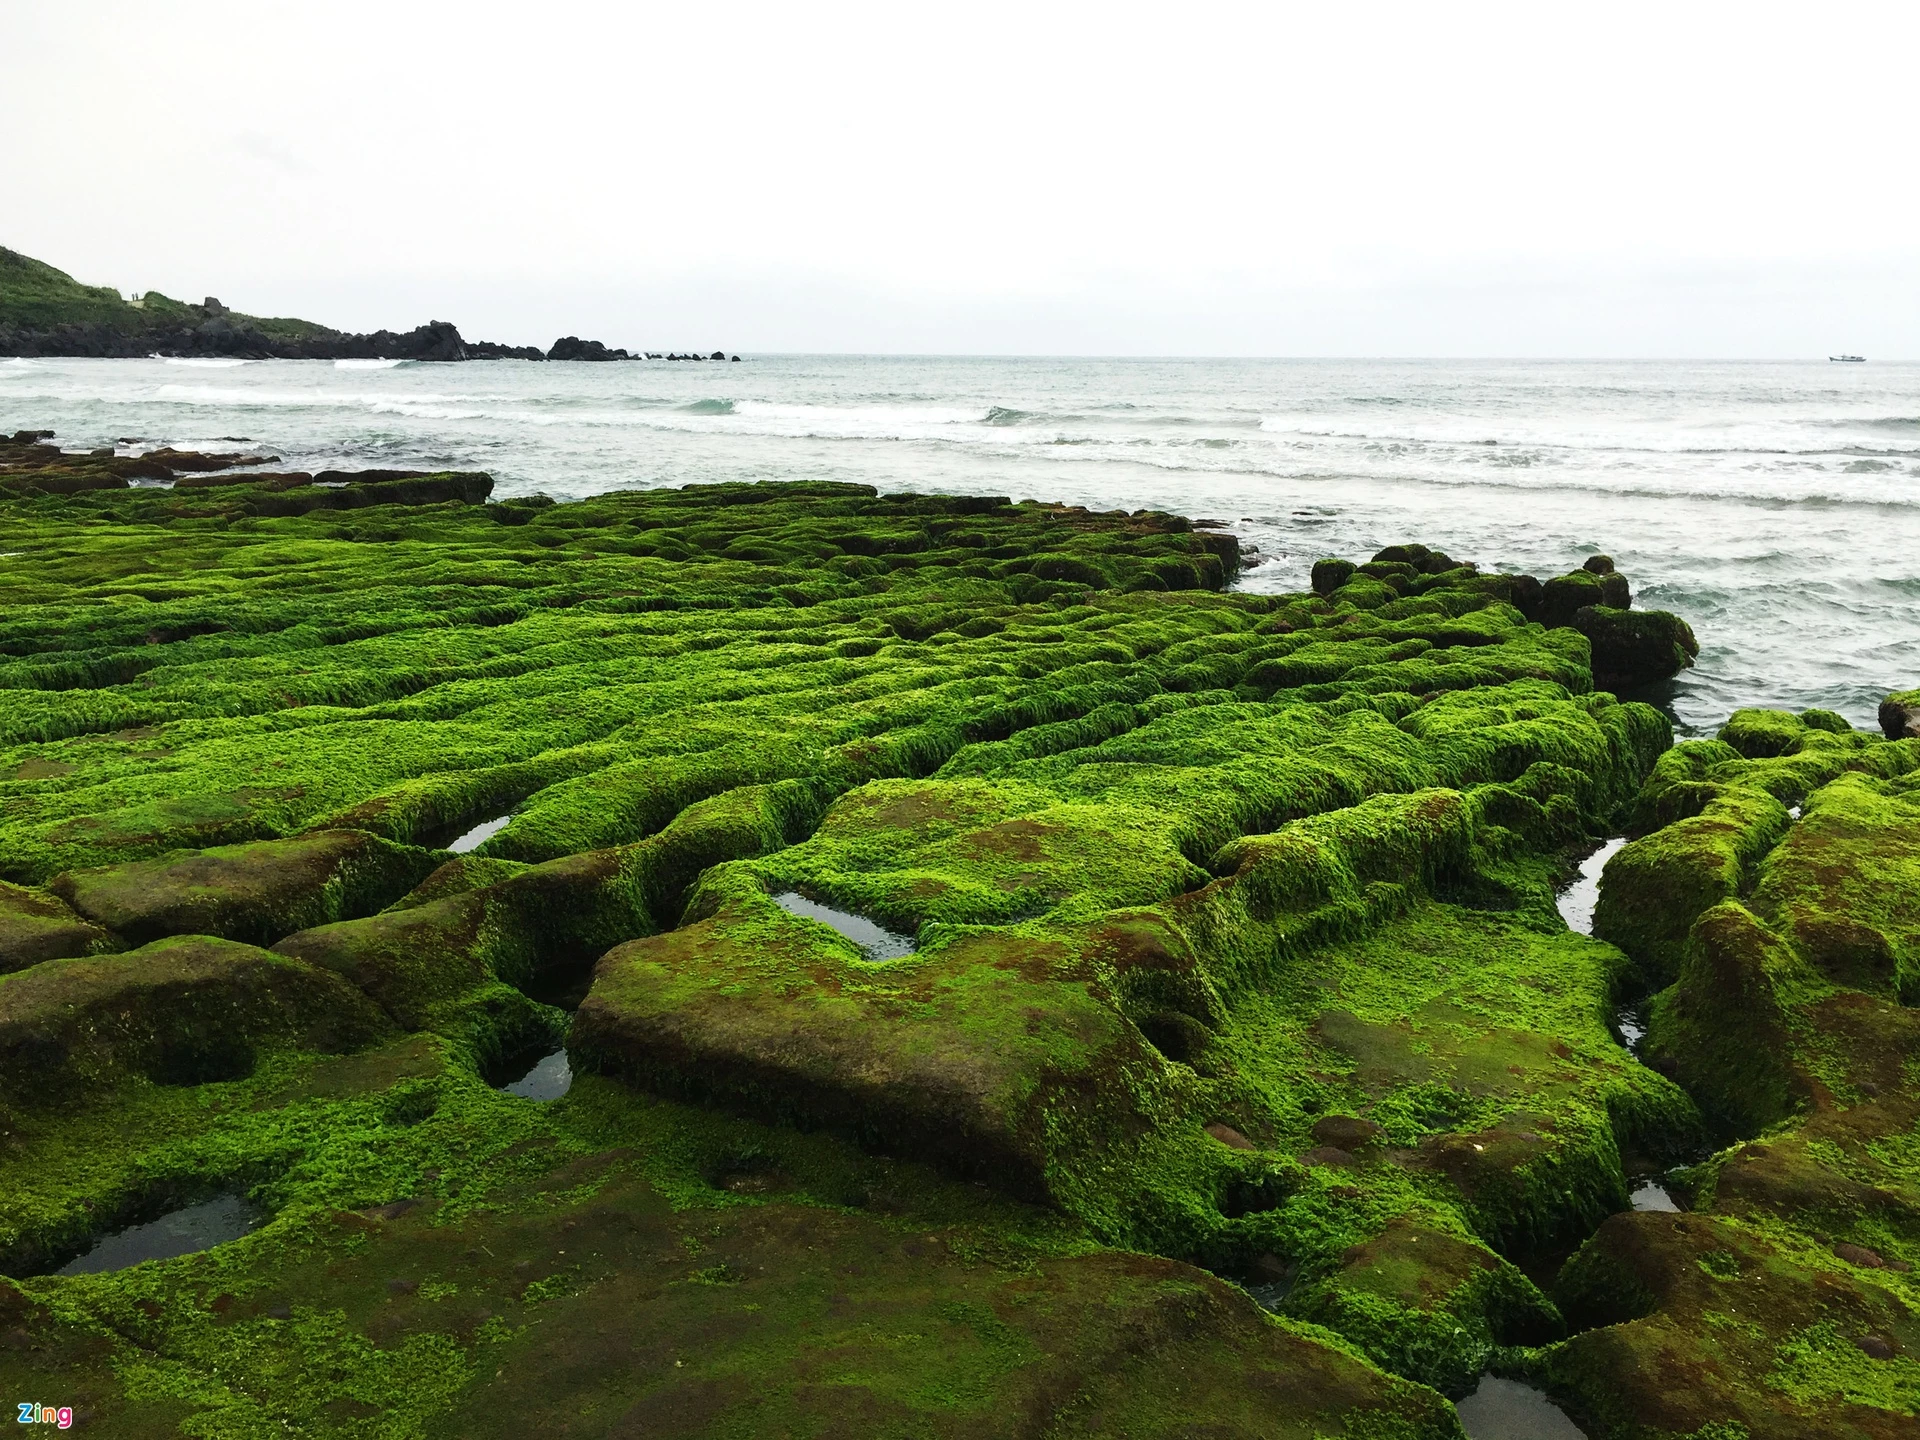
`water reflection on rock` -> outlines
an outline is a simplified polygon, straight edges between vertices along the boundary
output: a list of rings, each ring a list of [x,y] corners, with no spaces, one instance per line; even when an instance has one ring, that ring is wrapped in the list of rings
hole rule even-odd
[[[1569,928],[1581,934],[1591,935],[1594,909],[1597,902],[1600,877],[1608,860],[1626,844],[1625,837],[1617,837],[1607,841],[1581,862],[1578,877],[1557,897],[1557,905]]]
[[[915,938],[888,930],[865,917],[821,904],[790,891],[772,896],[774,902],[790,914],[826,924],[858,946],[869,960],[878,961],[902,958],[915,953]]]
[[[1677,1212],[1680,1208],[1663,1184],[1652,1181],[1646,1181],[1633,1190],[1630,1197],[1632,1208],[1637,1211],[1658,1212]]]
[[[230,1194],[170,1212],[150,1222],[130,1226],[99,1239],[92,1248],[55,1272],[63,1276],[115,1271],[150,1260],[164,1259],[197,1252],[246,1235],[264,1219],[260,1211],[241,1196]]]
[[[487,820],[471,828],[450,842],[445,848],[453,853],[462,854],[470,852],[506,828],[511,819],[510,815]]]
[[[535,1101],[548,1101],[560,1098],[569,1090],[573,1076],[567,1052],[562,1048],[542,1057],[519,1077],[498,1087],[505,1093]]]
[[[1586,1436],[1544,1393],[1523,1383],[1483,1374],[1476,1390],[1455,1405],[1469,1440],[1587,1440]]]

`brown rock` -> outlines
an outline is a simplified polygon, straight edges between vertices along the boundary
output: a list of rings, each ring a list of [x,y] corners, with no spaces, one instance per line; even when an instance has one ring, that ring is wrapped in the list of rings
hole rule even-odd
[[[1837,1257],[1852,1264],[1866,1268],[1883,1268],[1886,1262],[1878,1253],[1870,1249],[1847,1242],[1842,1242],[1832,1246],[1832,1253]]]
[[[1360,1149],[1379,1140],[1383,1132],[1377,1124],[1364,1118],[1341,1115],[1328,1115],[1315,1122],[1310,1131],[1312,1137],[1320,1146],[1335,1147],[1349,1151]]]
[[[1205,1126],[1206,1133],[1229,1147],[1242,1150],[1253,1150],[1257,1148],[1247,1137],[1232,1127],[1217,1122]]]
[[[1272,1252],[1264,1252],[1254,1258],[1248,1268],[1249,1277],[1258,1283],[1282,1283],[1294,1277],[1297,1268]]]
[[[1311,1166],[1323,1166],[1340,1169],[1353,1163],[1353,1155],[1348,1151],[1339,1147],[1321,1146],[1309,1150],[1301,1156],[1302,1163]]]

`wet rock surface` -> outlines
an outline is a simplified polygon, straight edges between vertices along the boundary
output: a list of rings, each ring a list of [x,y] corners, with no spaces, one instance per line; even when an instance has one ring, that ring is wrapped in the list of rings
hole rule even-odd
[[[236,484],[141,488],[25,434],[1,453],[0,545],[35,556],[0,573],[0,746],[0,1271],[0,1379],[59,1385],[106,1430],[312,1433],[507,1434],[535,1395],[560,1434],[1457,1435],[1558,1419],[1609,1440],[1735,1421],[1759,1435],[1894,1436],[1910,1419],[1914,1238],[1915,748],[1825,716],[1741,712],[1715,740],[1674,745],[1664,717],[1595,683],[1668,677],[1692,656],[1684,621],[1639,609],[1604,555],[1552,581],[1490,574],[1414,543],[1316,566],[1311,595],[1234,594],[1234,537],[1175,517],[813,485],[735,485],[496,505],[457,475],[268,481],[167,456],[155,466]],[[47,1275],[107,1231],[202,1202],[212,1186],[272,1218],[227,1242],[110,1272]],[[86,474],[68,489],[7,479]]]

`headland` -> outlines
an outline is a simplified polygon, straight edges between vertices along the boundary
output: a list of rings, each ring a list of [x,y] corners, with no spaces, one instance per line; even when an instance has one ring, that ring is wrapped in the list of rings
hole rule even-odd
[[[193,305],[151,290],[132,300],[110,287],[87,286],[47,264],[0,246],[0,356],[122,358],[150,356],[449,362],[486,359],[608,361],[647,358],[599,341],[564,335],[548,350],[464,339],[453,322],[435,320],[406,331],[344,332],[308,320],[254,316],[231,310],[213,296]]]

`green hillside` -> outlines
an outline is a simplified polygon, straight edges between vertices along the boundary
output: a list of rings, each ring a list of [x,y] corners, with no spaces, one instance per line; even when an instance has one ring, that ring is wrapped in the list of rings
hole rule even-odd
[[[149,292],[141,306],[132,305],[111,287],[83,285],[55,267],[0,246],[0,325],[39,328],[71,323],[105,324],[132,331],[148,328],[159,313],[172,318],[185,318],[189,308],[156,292]]]
[[[205,305],[190,304],[150,290],[136,303],[128,301],[113,287],[84,285],[54,266],[0,246],[0,329],[43,331],[59,326],[100,326],[130,336],[201,324],[213,314]],[[292,340],[335,337],[343,332],[304,319],[258,317],[235,311],[224,311],[233,327],[255,330],[274,340]]]

